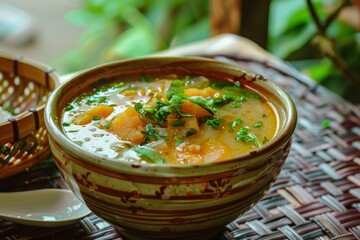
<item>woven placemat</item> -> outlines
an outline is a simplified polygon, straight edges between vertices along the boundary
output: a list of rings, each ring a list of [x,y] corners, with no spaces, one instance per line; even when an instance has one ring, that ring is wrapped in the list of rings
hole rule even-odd
[[[296,103],[299,118],[293,141],[292,149],[284,167],[278,179],[269,192],[256,206],[226,227],[223,233],[215,240],[256,239],[291,239],[295,240],[306,239],[322,239],[351,240],[360,239],[360,108],[349,103],[315,83],[286,64],[278,62],[266,62],[244,56],[220,55],[213,55],[208,57],[231,62],[250,68],[272,79],[286,89]],[[113,227],[100,218],[94,215],[90,215],[76,224],[65,227],[55,228],[38,228],[25,226],[6,221],[0,219],[0,239],[80,239],[93,240],[122,239]],[[44,188],[67,188],[51,157],[27,172],[0,182],[0,191],[13,191]]]

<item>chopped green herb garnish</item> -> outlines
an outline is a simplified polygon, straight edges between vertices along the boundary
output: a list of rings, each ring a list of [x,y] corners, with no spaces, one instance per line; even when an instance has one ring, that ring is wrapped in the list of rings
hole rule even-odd
[[[197,133],[198,131],[197,130],[193,128],[189,128],[185,134],[184,136],[187,137],[191,136]]]
[[[154,116],[156,120],[157,120],[159,125],[163,123],[166,119],[168,115],[173,114],[177,115],[181,117],[191,117],[192,115],[181,111],[181,106],[182,108],[183,104],[182,98],[176,95],[173,95],[168,103],[160,99],[156,99],[155,102],[156,106],[154,110],[155,110],[156,114]]]
[[[222,97],[208,98],[208,105],[210,106],[214,106],[212,107],[216,109],[215,110],[219,107],[220,107],[235,100],[236,98],[236,96],[231,92],[226,92]]]
[[[66,132],[73,133],[78,132],[80,130],[70,130]]]
[[[72,104],[69,104],[68,106],[64,108],[65,111],[69,111],[75,108],[74,107]]]
[[[253,126],[254,128],[258,128],[262,126],[263,124],[263,122],[259,122],[261,121],[254,123]]]
[[[243,102],[244,102],[248,99],[247,98],[246,96],[243,96],[239,97],[235,97],[232,103],[231,102],[231,107],[236,108],[241,106]]]
[[[321,122],[321,126],[324,128],[326,128],[330,126],[331,122],[329,119],[327,119]]]
[[[189,76],[185,76],[183,80],[185,85],[188,85],[193,83],[194,82]]]
[[[66,122],[62,122],[64,123],[61,125],[66,126],[64,127],[70,126],[70,123]]]
[[[176,120],[171,121],[172,126],[175,127],[184,126],[185,122],[185,121],[180,119],[176,119]]]
[[[267,117],[268,115],[269,114],[265,113],[261,116],[263,117]]]
[[[211,127],[216,129],[221,127],[221,123],[225,121],[225,120],[215,116],[209,116],[211,117],[206,117],[205,122],[205,124]]]
[[[260,96],[258,94],[250,92],[244,89],[239,86],[235,86],[231,84],[232,85],[225,86],[223,89],[223,90],[232,91],[240,93],[246,97],[254,98],[256,99],[260,99]]]
[[[145,132],[145,136],[146,134],[144,142],[149,142],[151,139],[156,140],[157,140],[161,139],[165,141],[169,140],[165,137],[160,135],[158,132],[151,123],[147,124],[145,127],[144,134]]]
[[[224,82],[216,81],[217,82],[213,82],[209,85],[213,88],[216,89],[222,89],[229,86],[233,86],[233,84],[228,82]]]
[[[156,109],[155,107],[146,107],[145,109],[141,103],[136,103],[134,106],[135,110],[140,113],[143,118],[149,122],[156,122],[156,120],[154,116],[155,115],[157,110]]]
[[[155,118],[158,122],[160,124],[164,122],[166,120],[167,116],[173,113],[179,113],[181,108],[183,104],[181,98],[174,95],[169,102],[166,102],[162,100],[158,99],[155,100],[156,108],[156,113],[154,116]]]
[[[110,122],[109,120],[105,126],[104,125],[105,129],[109,129],[110,126],[112,122],[115,118],[115,115],[114,117],[110,119]]]
[[[197,97],[192,97],[188,100],[190,100],[190,102],[197,104],[202,107],[204,108],[212,114],[216,114],[214,113],[218,110],[214,107],[214,100],[212,98],[208,97],[209,98]]]
[[[240,119],[236,119],[232,122],[230,122],[228,123],[230,128],[229,130],[230,132],[234,131],[234,127],[235,128],[243,121]]]
[[[175,80],[173,81],[172,81],[170,86],[166,94],[167,99],[171,100],[174,97],[172,96],[176,96],[182,99],[187,99],[187,96],[184,91],[185,82],[180,80]]]
[[[142,110],[143,112],[144,110],[143,109],[143,105],[142,104],[138,102],[139,103],[135,103],[134,105],[134,109],[141,114],[143,114]]]
[[[254,143],[257,148],[262,146],[263,144],[255,135],[249,132],[249,127],[247,126],[245,126],[240,128],[236,135],[235,140],[240,140],[245,143],[252,142],[250,143]]]
[[[181,145],[184,141],[184,140],[177,136],[175,136],[174,140],[175,138],[175,142],[176,146],[177,146]]]
[[[120,88],[125,86],[125,83],[124,82],[120,82],[118,83],[113,86],[112,85],[112,89],[115,89]]]
[[[234,93],[232,92],[226,92],[223,97],[225,100],[230,101],[234,100],[236,97]]]
[[[164,156],[163,156],[158,152],[153,149],[149,148],[145,146],[139,146],[132,148],[139,156],[147,159],[154,163],[162,164],[166,163],[166,160]]]
[[[94,116],[92,120],[94,121],[98,121],[102,119],[98,116]]]
[[[104,134],[93,134],[94,137],[104,137],[106,135]]]
[[[97,103],[106,103],[108,102],[108,98],[104,96],[98,96],[94,95],[96,96],[89,96],[86,100],[86,104]]]

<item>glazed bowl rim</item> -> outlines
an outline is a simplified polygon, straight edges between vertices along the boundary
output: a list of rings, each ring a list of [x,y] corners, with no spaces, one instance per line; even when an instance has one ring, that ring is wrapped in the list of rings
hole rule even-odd
[[[110,62],[93,67],[79,72],[70,77],[68,80],[60,84],[51,94],[45,106],[45,124],[49,134],[49,137],[53,138],[55,142],[62,146],[64,151],[78,158],[82,161],[112,169],[116,171],[121,170],[125,167],[140,166],[150,168],[166,169],[170,168],[177,169],[186,169],[196,167],[210,167],[216,165],[229,164],[240,161],[247,160],[264,155],[265,156],[269,155],[289,141],[295,129],[297,120],[297,113],[295,105],[291,98],[282,87],[275,83],[270,79],[241,66],[226,62],[202,57],[157,56],[148,56]],[[66,136],[61,128],[60,123],[57,124],[56,121],[60,121],[56,115],[56,107],[53,107],[59,99],[63,89],[71,83],[80,79],[91,72],[105,68],[114,67],[121,64],[141,61],[158,60],[165,59],[172,61],[203,61],[216,64],[223,65],[231,69],[247,75],[251,75],[252,77],[259,76],[267,82],[271,89],[277,92],[281,97],[278,98],[287,110],[286,117],[283,126],[267,144],[252,151],[233,158],[221,161],[196,164],[197,163],[187,164],[168,163],[164,164],[148,163],[137,163],[128,161],[124,161],[105,157],[89,151],[73,142]]]

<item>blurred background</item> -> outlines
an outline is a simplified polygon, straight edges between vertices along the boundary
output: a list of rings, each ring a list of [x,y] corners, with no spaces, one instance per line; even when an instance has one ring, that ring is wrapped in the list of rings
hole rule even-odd
[[[109,61],[140,56],[205,39],[223,32],[230,32],[244,36],[254,41],[277,57],[289,62],[302,72],[352,102],[360,103],[360,0],[165,0],[10,0],[0,0],[0,50],[24,56],[51,65],[61,74],[69,73],[94,66]]]

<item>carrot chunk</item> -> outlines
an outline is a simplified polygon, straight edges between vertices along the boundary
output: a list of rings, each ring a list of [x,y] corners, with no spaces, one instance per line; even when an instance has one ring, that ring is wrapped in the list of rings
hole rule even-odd
[[[183,105],[181,109],[181,111],[188,113],[197,117],[212,116],[212,115],[209,111],[197,104],[191,102],[187,100],[183,100]]]
[[[190,97],[199,96],[206,98],[207,97],[212,97],[216,92],[213,88],[209,87],[207,87],[203,89],[193,88],[189,88],[184,90],[186,95],[190,98]]]
[[[140,117],[140,114],[132,107],[128,107],[125,111],[116,116],[112,121],[108,129],[111,132],[115,134],[121,139],[127,141],[129,141],[133,143],[138,144],[142,143],[144,140],[145,134],[141,133],[143,129],[144,131],[145,123]]]
[[[74,118],[73,123],[77,125],[84,125],[90,123],[93,119],[95,117],[105,118],[110,115],[113,111],[113,108],[109,106],[98,106],[94,108],[82,113],[78,115]]]

